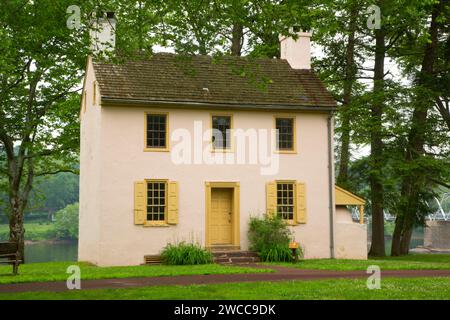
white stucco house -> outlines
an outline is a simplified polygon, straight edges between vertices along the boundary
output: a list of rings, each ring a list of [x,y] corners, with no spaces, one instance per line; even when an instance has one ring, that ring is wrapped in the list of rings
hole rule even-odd
[[[298,32],[298,39],[281,37],[281,59],[253,59],[242,57],[179,56],[174,54],[161,54],[133,59],[118,64],[88,58],[80,113],[81,123],[79,259],[103,266],[143,264],[145,255],[157,255],[166,244],[181,241],[195,241],[208,248],[229,248],[247,250],[249,245],[247,239],[248,223],[251,215],[278,214],[288,222],[295,238],[302,247],[306,258],[367,258],[366,226],[352,221],[349,212],[341,207],[336,212],[333,159],[333,114],[337,104],[310,67],[310,33]],[[114,45],[113,23],[105,23],[103,33],[110,44]]]

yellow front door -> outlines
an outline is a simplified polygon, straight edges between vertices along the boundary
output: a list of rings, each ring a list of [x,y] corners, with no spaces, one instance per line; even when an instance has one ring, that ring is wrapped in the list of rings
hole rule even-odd
[[[210,241],[211,245],[223,245],[232,243],[232,213],[233,215],[232,201],[233,189],[225,188],[213,188],[211,191],[211,211],[210,228],[209,232],[210,236]]]

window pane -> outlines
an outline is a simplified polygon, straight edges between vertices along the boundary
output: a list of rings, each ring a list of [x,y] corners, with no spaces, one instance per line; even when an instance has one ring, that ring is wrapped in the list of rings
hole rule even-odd
[[[227,149],[231,146],[230,142],[231,128],[231,116],[213,116],[212,119],[213,138],[212,140],[214,149]]]
[[[165,148],[167,144],[166,138],[166,134],[167,116],[165,115],[161,115],[147,114],[147,148]]]
[[[277,118],[276,120],[277,138],[277,149],[280,150],[293,150],[293,146],[294,142],[293,140],[294,136],[293,127],[293,120],[295,119],[289,118]]]

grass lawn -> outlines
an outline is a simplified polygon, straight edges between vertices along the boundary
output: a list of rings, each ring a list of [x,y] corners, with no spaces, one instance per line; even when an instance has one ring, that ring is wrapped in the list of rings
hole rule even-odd
[[[253,273],[262,272],[274,272],[271,270],[232,266],[226,266],[214,264],[181,266],[168,266],[164,265],[144,266],[110,267],[99,267],[80,262],[51,262],[47,263],[40,263],[24,264],[19,267],[19,275],[15,276],[11,275],[12,267],[7,265],[0,266],[0,284],[30,282],[36,282],[66,280],[68,276],[66,272],[68,266],[72,265],[76,265],[80,266],[81,274],[81,278],[85,280],[90,279],[124,278],[137,277],[148,277],[165,276],[188,275],[219,274]]]
[[[25,234],[25,240],[35,241],[39,241],[53,239],[56,237],[56,233],[54,224],[50,222],[46,223],[24,223],[24,227],[26,231]],[[8,241],[9,237],[9,224],[0,224],[0,241]]]
[[[319,259],[303,260],[296,264],[288,263],[265,263],[268,265],[279,265],[304,269],[335,270],[366,270],[369,265],[378,265],[383,270],[408,270],[428,269],[432,270],[443,269],[450,269],[450,254],[411,254],[407,256],[396,257],[372,258],[368,260],[349,260]]]
[[[387,278],[381,280],[381,290],[369,290],[366,286],[366,280],[360,279],[355,280],[349,279],[306,281],[266,282],[205,285],[149,287],[126,289],[90,290],[71,291],[62,293],[32,292],[28,293],[0,294],[0,300],[13,299],[214,299],[218,300],[237,299],[281,299],[286,300],[291,299],[295,300],[308,299],[450,299],[450,278]]]

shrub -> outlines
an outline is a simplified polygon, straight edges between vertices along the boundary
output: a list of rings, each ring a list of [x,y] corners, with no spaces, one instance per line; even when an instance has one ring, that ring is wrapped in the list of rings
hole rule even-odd
[[[62,239],[78,239],[78,227],[79,207],[78,202],[74,204],[68,205],[63,209],[59,210],[56,214],[55,229],[57,238]]]
[[[161,251],[161,259],[162,263],[170,265],[188,265],[205,264],[212,263],[213,259],[212,253],[202,248],[200,245],[192,243],[181,242],[177,244],[167,244],[165,248]]]
[[[276,215],[272,216],[265,215],[262,217],[251,217],[250,220],[248,236],[249,235],[250,249],[258,253],[262,261],[271,261],[276,262],[291,261],[293,260],[291,248],[289,250],[289,244],[291,241],[292,235],[286,222]],[[296,251],[301,254],[301,250]]]

